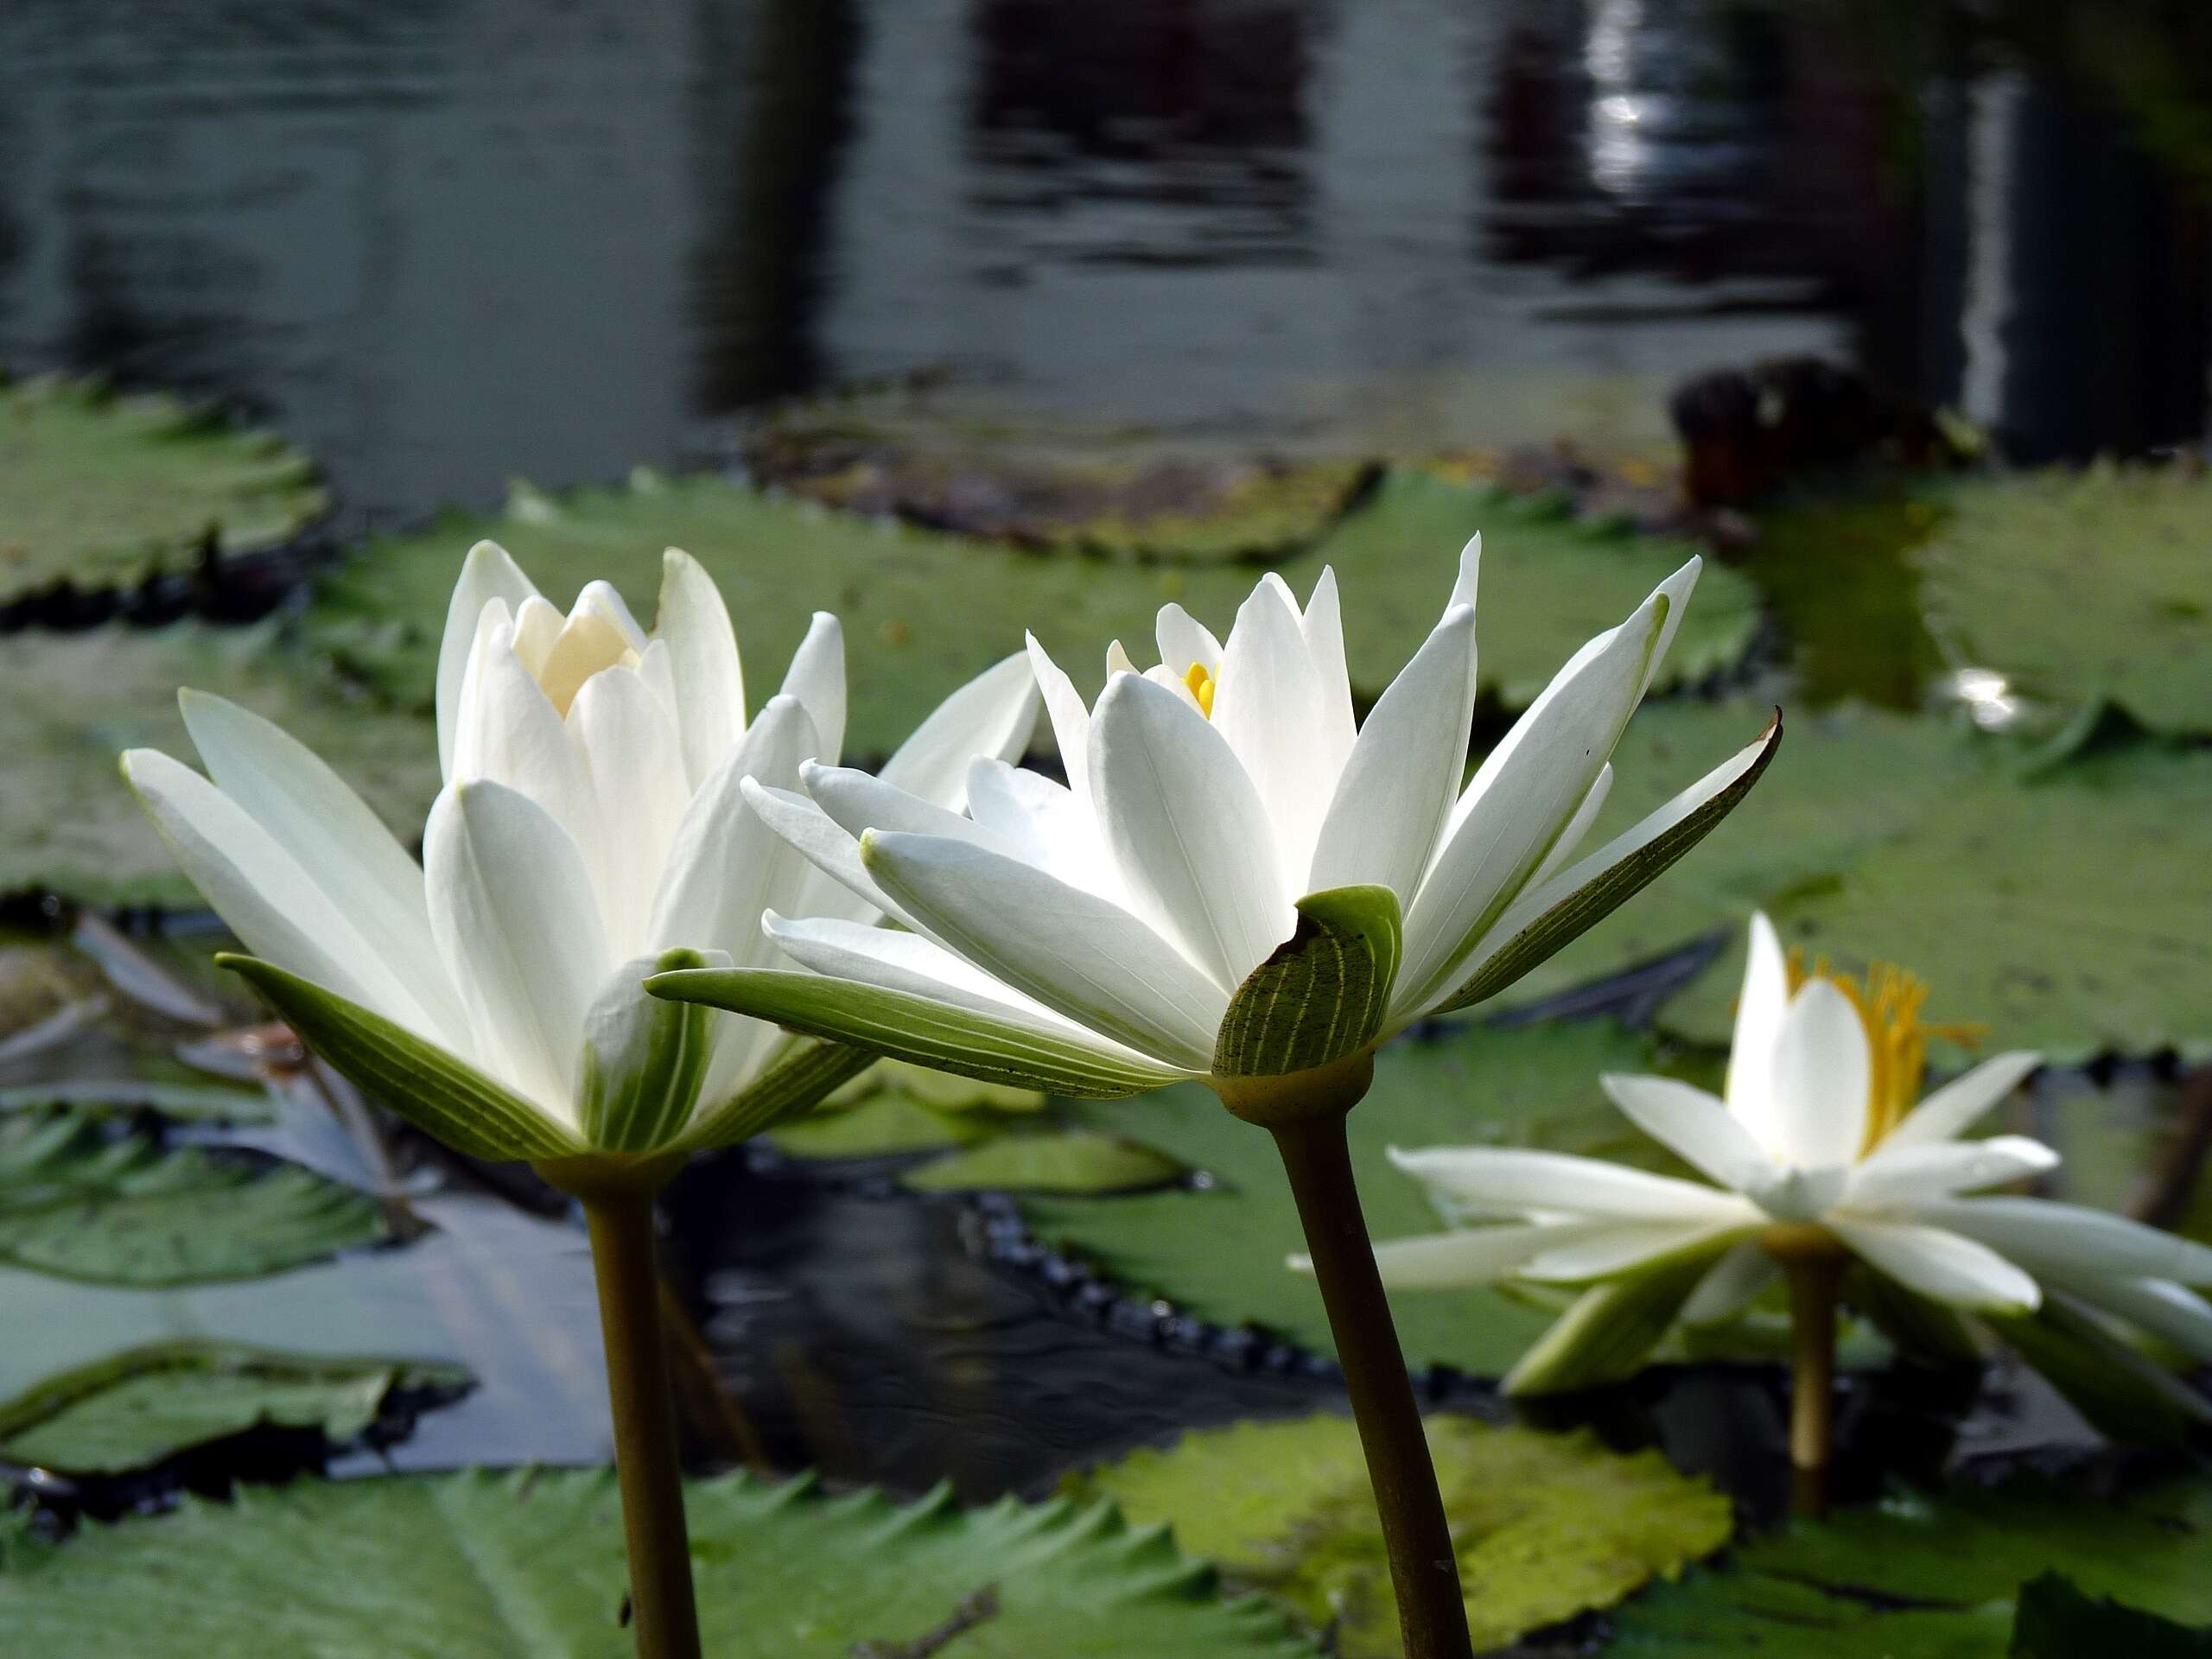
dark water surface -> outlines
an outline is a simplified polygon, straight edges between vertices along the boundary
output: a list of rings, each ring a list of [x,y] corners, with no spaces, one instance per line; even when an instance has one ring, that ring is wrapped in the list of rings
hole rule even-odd
[[[1013,408],[1240,436],[1323,432],[1376,442],[1661,436],[1663,389],[1686,372],[1778,352],[1834,354],[1988,425],[2024,460],[2175,443],[2204,429],[2212,276],[2202,181],[2212,173],[2212,28],[2187,4],[1726,4],[1715,0],[1141,0],[1080,8],[1025,0],[14,0],[0,9],[0,365],[91,370],[220,397],[273,421],[331,470],[347,532],[454,502],[490,505],[516,474],[555,487],[709,450],[734,410],[837,383],[931,367]]]

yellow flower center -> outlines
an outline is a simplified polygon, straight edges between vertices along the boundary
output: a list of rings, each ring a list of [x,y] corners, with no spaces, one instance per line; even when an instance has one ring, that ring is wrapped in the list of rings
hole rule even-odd
[[[1966,1023],[1923,1023],[1921,1017],[1929,988],[1924,981],[1890,963],[1874,963],[1862,980],[1832,970],[1826,958],[1817,958],[1808,974],[1801,950],[1792,950],[1787,963],[1791,995],[1813,976],[1826,979],[1844,993],[1857,1011],[1867,1039],[1870,1059],[1866,1130],[1860,1154],[1863,1157],[1902,1122],[1917,1102],[1924,1082],[1928,1042],[1933,1036],[1971,1048],[1978,1045],[1986,1028]]]
[[[1210,719],[1213,709],[1217,687],[1216,677],[1199,662],[1192,661],[1185,676],[1185,683],[1205,715]]]

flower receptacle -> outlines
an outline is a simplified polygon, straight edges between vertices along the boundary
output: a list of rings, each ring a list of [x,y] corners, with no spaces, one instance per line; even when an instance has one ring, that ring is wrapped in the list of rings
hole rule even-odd
[[[1365,1095],[1373,1079],[1373,1049],[1369,1047],[1319,1066],[1277,1075],[1235,1077],[1216,1074],[1205,1079],[1233,1116],[1272,1130],[1346,1114]]]

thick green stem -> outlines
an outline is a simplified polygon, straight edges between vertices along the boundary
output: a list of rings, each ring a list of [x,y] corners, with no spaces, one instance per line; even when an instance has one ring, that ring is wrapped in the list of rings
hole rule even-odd
[[[584,1195],[602,1323],[629,1566],[636,1648],[639,1659],[699,1659],[702,1652],[694,1596],[683,1497],[660,1309],[660,1286],[656,1265],[652,1191],[614,1186]]]
[[[1827,1512],[1832,1447],[1832,1418],[1839,1287],[1844,1262],[1828,1252],[1811,1252],[1790,1255],[1784,1262],[1791,1302],[1792,1382],[1790,1435],[1794,1503],[1798,1511],[1817,1520]]]
[[[1471,1659],[1471,1647],[1456,1558],[1421,1419],[1373,1255],[1351,1170],[1343,1110],[1269,1122],[1290,1181],[1344,1376],[1378,1508],[1396,1593],[1406,1659]]]

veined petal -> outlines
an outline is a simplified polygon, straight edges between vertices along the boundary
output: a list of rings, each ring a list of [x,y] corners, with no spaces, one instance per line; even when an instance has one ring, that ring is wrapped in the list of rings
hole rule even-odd
[[[1714,1223],[1624,1222],[1593,1230],[1586,1237],[1554,1243],[1522,1263],[1516,1276],[1536,1281],[1573,1284],[1624,1274],[1677,1253],[1702,1247],[1718,1248],[1725,1236],[1748,1224],[1739,1217]]]
[[[670,712],[635,672],[615,668],[595,674],[582,685],[571,703],[567,723],[588,769],[599,806],[603,851],[600,869],[608,948],[620,959],[643,952],[657,886],[690,799],[681,735]]]
[[[480,781],[448,786],[434,804],[426,830],[425,858],[433,930],[477,1043],[497,1077],[572,1122],[574,1074],[585,1017],[601,980],[613,963],[580,853],[556,820],[528,797],[497,783]]]
[[[1722,1102],[1707,1092],[1678,1080],[1659,1077],[1606,1074],[1600,1083],[1620,1109],[1643,1130],[1722,1186],[1738,1192],[1749,1192],[1777,1173],[1764,1148],[1732,1116]]]
[[[1985,1246],[1937,1226],[1853,1220],[1830,1220],[1826,1225],[1851,1249],[1872,1267],[1913,1291],[1945,1305],[1997,1313],[2031,1310],[2040,1305],[2041,1292],[2033,1277]]]
[[[979,755],[1012,762],[1026,753],[1036,721],[1038,697],[1034,672],[1026,654],[1017,653],[1006,658],[957,690],[935,709],[885,764],[880,775],[884,782],[957,814],[967,808],[966,785],[970,760]]]
[[[1300,884],[1309,891],[1368,882],[1388,887],[1409,907],[1459,793],[1471,733],[1476,659],[1474,611],[1464,607],[1450,610],[1379,700],[1351,748],[1319,837],[1310,874]]]
[[[2042,1057],[2036,1052],[2012,1052],[1993,1057],[1929,1094],[1882,1140],[1881,1151],[1933,1145],[1952,1141],[2013,1091],[2041,1064]]]
[[[1245,601],[1224,647],[1210,722],[1243,765],[1274,828],[1281,869],[1294,874],[1312,868],[1313,851],[1338,779],[1325,770],[1326,745],[1321,688],[1306,642],[1295,601],[1280,578],[1270,573]]]
[[[1548,1249],[1614,1230],[1618,1224],[1611,1222],[1574,1221],[1560,1223],[1522,1223],[1459,1229],[1441,1233],[1383,1241],[1374,1246],[1375,1260],[1385,1287],[1395,1289],[1427,1289],[1489,1285],[1512,1276],[1523,1263]],[[1288,1262],[1293,1271],[1311,1272],[1311,1257],[1298,1254]]]
[[[369,807],[317,754],[270,722],[226,700],[187,689],[178,696],[185,723],[218,789],[264,829],[340,911],[344,911],[399,984],[415,988],[416,1004],[436,1022],[431,1027],[448,1046],[466,1041],[445,1017],[452,1001],[429,925],[423,869]]]
[[[1438,1147],[1410,1152],[1390,1148],[1390,1160],[1455,1208],[1455,1213],[1546,1214],[1638,1222],[1749,1223],[1758,1212],[1740,1198],[1689,1182],[1592,1159],[1531,1149]]]
[[[1707,1274],[1682,1306],[1680,1318],[1692,1327],[1718,1325],[1737,1317],[1781,1274],[1780,1264],[1753,1238],[1733,1245]]]
[[[2022,1136],[2000,1136],[1974,1141],[1942,1141],[1899,1147],[1887,1138],[1852,1173],[1843,1203],[1854,1211],[1924,1201],[2032,1177],[2057,1166],[2059,1154],[2044,1144]]]
[[[1134,908],[1155,930],[1175,940],[1226,995],[1295,929],[1291,892],[1258,791],[1219,730],[1157,686],[1135,675],[1117,675],[1099,702],[1090,735],[1091,793],[1096,817]]]
[[[1770,1087],[1772,1096],[1771,1152],[1784,1163],[1811,1169],[1849,1166],[1856,1160],[1865,1140],[1871,1060],[1865,1027],[1853,1002],[1829,980],[1816,978],[1808,981],[1789,1001],[1774,1051]]]
[[[821,744],[820,760],[835,765],[842,757],[847,714],[847,684],[844,646],[840,621],[828,612],[817,612],[789,666],[781,688],[781,694],[795,697],[805,709]]]
[[[257,957],[444,1045],[446,1022],[434,1019],[354,926],[345,909],[315,881],[263,826],[201,775],[158,751],[137,748],[123,755],[122,772],[182,869],[225,923]]]
[[[2037,1271],[2049,1267],[2069,1276],[2086,1274],[2129,1278],[2159,1278],[2191,1285],[2212,1285],[2212,1248],[2119,1216],[2084,1207],[2022,1196],[1951,1199],[1914,1205],[1916,1218],[1967,1235]]]
[[[1610,762],[1599,772],[1550,851],[1531,875],[1525,892],[1538,889],[1572,860],[1608,798],[1616,774]]]
[[[1324,566],[1301,615],[1300,624],[1318,684],[1320,707],[1321,771],[1325,777],[1339,779],[1356,741],[1356,728],[1343,631],[1338,585],[1332,567]],[[1309,880],[1309,890],[1320,890],[1335,884]]]
[[[643,989],[643,981],[658,972],[730,967],[721,954],[677,950],[637,957],[620,964],[601,982],[585,1014],[576,1072],[575,1120],[582,1133],[596,1148],[639,1153],[665,1145],[689,1122],[698,1103],[720,1032],[728,1027],[736,1033],[750,1024],[715,1010],[655,998]]]
[[[1206,1071],[1227,995],[1172,944],[1126,911],[1007,857],[961,842],[909,835],[870,833],[861,842],[862,863],[879,885],[935,938],[1011,985],[1083,1026],[1170,1065],[1195,1073]]]
[[[1770,921],[1763,912],[1754,913],[1750,925],[1746,967],[1732,1039],[1724,1094],[1731,1109],[1766,1146],[1779,1145],[1773,1096],[1774,1058],[1790,998],[1785,955]]]
[[[469,550],[452,596],[441,644],[435,695],[436,722],[442,776],[449,781],[465,673],[486,604],[495,599],[504,601],[511,615],[538,591],[503,549],[490,541],[480,541]]]
[[[1417,1002],[1441,994],[1463,976],[1459,972],[1550,851],[1608,760],[1638,696],[1667,602],[1656,594],[1579,664],[1561,672],[1478,770],[1451,819],[1407,919],[1405,1000]]]
[[[1090,803],[1088,747],[1090,720],[1089,709],[1065,671],[1058,666],[1033,633],[1026,635],[1027,652],[1071,790],[1088,809]]]
[[[971,763],[968,785],[969,809],[975,820],[1011,848],[1022,861],[1061,880],[1116,903],[1124,903],[1125,896],[1099,837],[1096,817],[1070,788],[1040,773],[981,755]]]
[[[2200,1361],[2212,1363],[2212,1306],[2202,1294],[2170,1281],[2149,1278],[2120,1279],[2085,1274],[2076,1277],[2044,1268],[2044,1275],[2055,1288],[2062,1288],[2153,1335],[2175,1344]]]
[[[877,915],[890,915],[907,927],[916,925],[877,884],[862,865],[858,841],[828,816],[818,804],[802,794],[765,785],[748,777],[740,784],[744,800],[766,827],[850,898],[850,907],[834,912],[849,919],[871,919]],[[810,893],[804,913],[814,915],[830,913],[820,901],[819,883]]]
[[[1156,639],[1161,667],[1179,682],[1194,663],[1203,667],[1210,677],[1218,672],[1224,652],[1220,642],[1211,631],[1195,620],[1179,603],[1171,602],[1160,609],[1156,620]]]
[[[663,578],[655,633],[669,650],[688,783],[695,790],[713,773],[746,728],[747,716],[741,654],[727,607],[715,582],[696,559],[672,547],[663,555]]]

